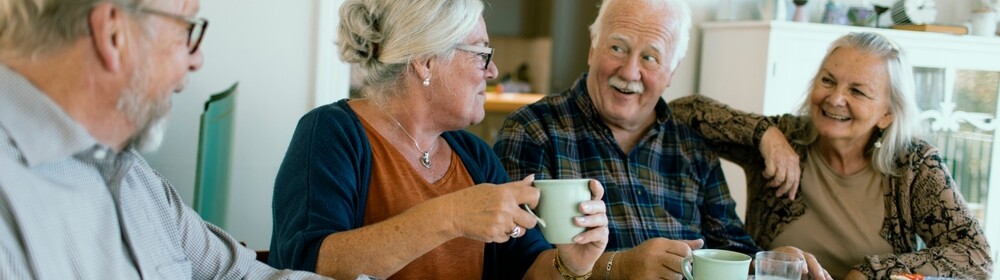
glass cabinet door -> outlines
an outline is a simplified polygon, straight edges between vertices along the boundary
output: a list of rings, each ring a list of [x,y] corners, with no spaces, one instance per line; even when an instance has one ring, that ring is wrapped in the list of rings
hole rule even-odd
[[[938,148],[944,161],[961,191],[962,195],[975,216],[986,229],[986,236],[996,235],[997,224],[1000,220],[997,214],[989,214],[989,206],[1000,207],[996,198],[990,199],[990,190],[991,180],[1000,180],[990,175],[995,173],[991,163],[998,160],[993,144],[997,136],[996,121],[998,94],[1000,94],[1000,72],[988,71],[915,67],[916,95],[921,112],[920,116],[928,130],[927,140]],[[996,240],[990,240],[992,244],[996,244]],[[1000,197],[997,193],[992,196]]]

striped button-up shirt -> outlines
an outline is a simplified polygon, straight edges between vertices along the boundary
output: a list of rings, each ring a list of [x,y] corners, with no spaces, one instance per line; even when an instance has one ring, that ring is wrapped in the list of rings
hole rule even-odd
[[[255,252],[240,245],[230,236],[216,227],[205,223],[193,210],[183,204],[175,189],[148,165],[134,149],[117,152],[98,142],[78,123],[22,76],[0,64],[0,279],[241,279],[320,278],[310,273],[276,270],[255,260]]]
[[[536,179],[559,178],[591,178],[600,181],[606,189],[604,200],[608,207],[610,236],[607,248],[611,250],[632,248],[651,238],[662,237],[670,239],[705,239],[707,248],[718,248],[750,253],[759,250],[748,235],[735,212],[735,203],[729,194],[718,158],[705,144],[704,140],[690,129],[674,121],[665,102],[660,99],[655,107],[656,122],[632,151],[622,151],[609,128],[600,118],[588,94],[585,74],[574,87],[560,94],[550,96],[518,110],[508,117],[499,133],[494,148],[512,178],[522,178],[530,174],[536,174]]]

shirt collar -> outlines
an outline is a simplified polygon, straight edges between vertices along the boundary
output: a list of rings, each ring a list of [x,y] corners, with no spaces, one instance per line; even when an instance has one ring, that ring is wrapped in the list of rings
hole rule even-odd
[[[586,117],[603,122],[594,105],[589,95],[589,91],[587,87],[587,81],[588,73],[583,73],[572,88],[572,92],[576,94],[578,98],[576,102],[580,109]],[[669,120],[672,116],[666,101],[660,98],[654,108],[658,126]]]
[[[22,75],[0,63],[0,128],[6,131],[16,149],[20,151],[28,166],[33,166],[50,161],[71,156],[77,153],[88,150],[99,144],[85,128],[69,116],[56,104]]]

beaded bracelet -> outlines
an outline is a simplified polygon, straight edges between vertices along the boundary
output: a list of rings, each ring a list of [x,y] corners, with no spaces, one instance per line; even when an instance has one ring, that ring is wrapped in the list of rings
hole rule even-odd
[[[583,275],[577,275],[567,269],[563,263],[560,256],[558,249],[555,249],[555,256],[553,260],[553,264],[557,270],[562,277],[567,280],[584,280],[590,278],[592,275],[592,270]]]
[[[614,251],[611,255],[608,262],[606,266],[605,276],[605,280],[609,280],[611,279],[611,275],[612,265],[616,255],[620,252],[618,251]]]

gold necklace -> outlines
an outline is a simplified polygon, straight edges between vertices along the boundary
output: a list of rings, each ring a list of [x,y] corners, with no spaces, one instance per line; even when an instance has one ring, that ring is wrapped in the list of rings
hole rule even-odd
[[[401,124],[394,116],[383,108],[379,108],[388,115],[403,132],[407,136],[412,140],[417,150],[423,154],[419,161],[424,167],[430,169],[432,166],[429,153],[435,148],[437,143],[436,138],[432,145],[428,150],[424,151],[421,149],[417,141]]]

